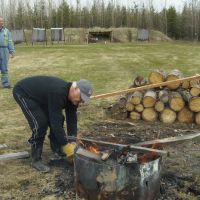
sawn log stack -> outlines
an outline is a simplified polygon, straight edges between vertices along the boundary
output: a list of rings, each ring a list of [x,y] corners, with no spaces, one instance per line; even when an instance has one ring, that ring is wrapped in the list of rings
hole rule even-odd
[[[183,123],[193,123],[200,124],[200,79],[195,80],[182,82],[177,82],[173,84],[169,84],[165,86],[155,88],[141,91],[136,91],[132,93],[122,97],[115,103],[108,108],[107,111],[113,118],[122,119],[129,118],[133,120],[143,120],[149,122],[153,122],[159,120],[164,123],[173,123],[176,121]],[[155,70],[150,73],[148,79],[141,76],[136,77],[130,87],[131,88],[140,87],[146,85],[162,83],[168,81],[177,80],[183,78],[183,73],[176,69],[167,73],[163,71],[159,70]]]

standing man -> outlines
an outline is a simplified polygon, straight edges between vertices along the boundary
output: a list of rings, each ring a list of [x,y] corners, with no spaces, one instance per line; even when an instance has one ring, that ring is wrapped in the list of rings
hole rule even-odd
[[[72,145],[68,142],[63,126],[64,121],[66,117],[68,135],[75,136],[77,135],[77,108],[80,103],[89,103],[90,97],[92,94],[92,87],[90,82],[86,80],[81,80],[77,82],[67,82],[61,79],[55,77],[45,76],[36,76],[32,77],[26,78],[18,82],[15,86],[13,90],[13,95],[16,101],[21,108],[27,120],[32,131],[32,135],[28,142],[31,144],[32,166],[38,170],[44,172],[49,172],[49,167],[43,164],[41,156],[42,155],[43,145],[45,137],[48,127],[50,128],[50,132],[49,136],[51,149],[52,149],[54,153],[59,153],[63,152],[68,155]],[[65,110],[65,117],[63,114],[63,110]]]
[[[14,48],[13,42],[11,36],[11,34],[8,29],[4,27],[4,20],[1,16],[0,19],[0,62],[1,80],[3,88],[11,88],[11,87],[8,75],[8,64],[9,56],[10,54],[12,59],[14,56],[15,49]]]

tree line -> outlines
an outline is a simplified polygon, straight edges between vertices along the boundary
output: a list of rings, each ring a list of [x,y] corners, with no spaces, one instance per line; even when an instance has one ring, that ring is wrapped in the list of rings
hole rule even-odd
[[[200,0],[190,0],[184,3],[184,7],[181,11],[177,11],[175,7],[164,8],[160,11],[156,10],[153,5],[152,0],[148,0],[148,4],[139,5],[133,1],[129,6],[120,5],[117,0],[103,1],[105,0],[90,0],[91,4],[92,5],[82,6],[80,0],[76,0],[76,4],[71,5],[67,0],[62,0],[57,4],[52,0],[36,0],[33,2],[26,0],[0,0],[0,14],[6,18],[6,25],[11,29],[32,29],[33,27],[48,28],[54,27],[75,28],[82,28],[101,27],[105,28],[132,27],[137,28],[152,29],[160,31],[175,39],[194,40],[200,40]]]

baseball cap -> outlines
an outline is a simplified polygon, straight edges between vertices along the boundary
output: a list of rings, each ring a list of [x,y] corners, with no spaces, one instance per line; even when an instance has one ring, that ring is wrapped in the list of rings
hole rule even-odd
[[[81,95],[81,99],[85,102],[83,103],[88,103],[90,102],[90,98],[92,94],[93,90],[91,83],[87,80],[83,79],[77,82],[77,86],[80,90]]]

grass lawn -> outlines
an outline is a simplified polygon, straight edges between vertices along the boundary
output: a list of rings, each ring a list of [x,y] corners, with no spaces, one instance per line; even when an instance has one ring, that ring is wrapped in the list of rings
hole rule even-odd
[[[83,78],[88,79],[93,83],[95,94],[99,94],[128,88],[134,76],[139,75],[147,76],[152,69],[163,69],[168,70],[177,68],[184,72],[185,76],[200,73],[200,44],[190,43],[178,43],[143,43],[121,44],[103,44],[81,45],[50,46],[46,47],[40,46],[16,46],[16,57],[10,61],[10,77],[13,85],[19,80],[27,76],[40,75],[53,75],[71,81]],[[19,108],[13,99],[11,90],[4,90],[0,88],[0,143],[6,143],[9,147],[8,151],[21,151],[29,149],[26,142],[30,135],[30,130]],[[33,171],[30,167],[29,161],[12,162],[0,163],[0,200],[2,194],[5,199],[10,197],[14,194],[22,199],[26,199],[26,193],[37,193],[38,184],[46,184],[48,181],[45,176]],[[89,130],[89,125],[94,122],[105,119],[103,112],[102,107],[112,100],[108,100],[100,100],[92,102],[90,106],[80,108],[78,113],[79,117],[79,131],[84,131]],[[33,185],[26,192],[22,192],[21,187],[26,187],[26,181]],[[60,172],[54,172],[48,178],[52,179],[55,174]],[[43,182],[39,182],[43,178]]]

